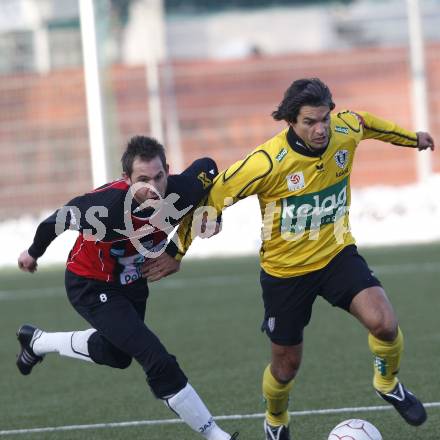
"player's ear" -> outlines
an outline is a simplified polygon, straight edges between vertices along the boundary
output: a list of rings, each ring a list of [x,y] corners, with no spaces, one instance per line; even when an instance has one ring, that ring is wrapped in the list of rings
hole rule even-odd
[[[132,183],[130,177],[126,172],[122,172],[122,177],[125,182],[126,183],[128,184],[126,185],[131,185]]]
[[[169,174],[169,164],[166,164],[165,169],[167,177]]]

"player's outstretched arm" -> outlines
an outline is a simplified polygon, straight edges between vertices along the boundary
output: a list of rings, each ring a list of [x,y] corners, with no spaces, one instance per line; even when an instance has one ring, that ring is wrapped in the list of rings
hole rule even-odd
[[[37,263],[37,259],[33,258],[29,253],[27,249],[20,254],[20,255],[18,259],[18,265],[19,269],[25,272],[34,273],[37,269],[38,264]]]
[[[418,136],[416,132],[408,130],[396,124],[394,121],[383,119],[368,112],[362,111],[358,111],[354,113],[360,118],[360,125],[362,128],[362,139],[377,139],[398,146],[417,148],[418,146]]]
[[[430,134],[426,132],[420,132],[417,132],[417,147],[419,151],[430,149],[430,150],[434,151],[435,147],[434,140]]]
[[[417,148],[420,151],[428,149],[433,151],[435,148],[434,140],[428,132],[418,131],[420,132],[412,132],[405,129],[390,121],[378,117],[367,112],[360,111],[352,114],[357,114],[363,127],[363,139],[373,138],[394,144],[400,146]]]
[[[207,197],[201,200],[197,207],[191,214],[184,217],[170,242],[165,253],[159,257],[145,262],[141,270],[142,276],[150,281],[156,281],[166,276],[176,272],[180,269],[180,262],[196,236],[207,238],[217,234],[221,228],[221,213],[224,208],[250,195],[258,193],[266,182],[265,178],[270,172],[272,168],[271,160],[267,154],[261,151],[256,151],[242,160],[235,163],[225,171],[216,177]]]
[[[264,150],[256,150],[244,159],[236,162],[216,177],[206,199],[201,201],[191,217],[187,216],[179,226],[176,235],[179,239],[174,240],[177,246],[177,254],[171,255],[180,261],[186,253],[195,237],[208,238],[220,232],[221,228],[221,214],[224,209],[240,200],[263,191],[265,187],[270,186],[269,176],[273,166],[271,159]]]

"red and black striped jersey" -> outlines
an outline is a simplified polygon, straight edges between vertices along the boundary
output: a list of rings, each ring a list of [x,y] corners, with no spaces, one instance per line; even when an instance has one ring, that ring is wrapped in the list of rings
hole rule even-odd
[[[122,179],[104,185],[97,189],[73,199],[38,225],[33,243],[29,249],[29,254],[35,258],[39,258],[58,235],[68,229],[75,229],[80,233],[68,257],[67,269],[77,275],[106,282],[127,285],[141,279],[140,266],[144,261],[162,251],[167,244],[167,239],[176,225],[192,212],[206,195],[218,171],[215,162],[208,157],[196,161],[179,175],[169,175],[165,197],[161,200],[160,207],[143,209],[131,195],[128,184]],[[170,254],[174,254],[176,247],[171,241],[166,249]]]

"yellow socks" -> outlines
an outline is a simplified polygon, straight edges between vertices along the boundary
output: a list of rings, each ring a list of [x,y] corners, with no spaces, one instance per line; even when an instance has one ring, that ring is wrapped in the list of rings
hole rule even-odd
[[[399,327],[397,337],[392,341],[383,341],[370,334],[369,333],[368,340],[370,349],[375,356],[374,363],[374,372],[373,385],[375,389],[383,393],[388,393],[397,385],[397,375],[399,370],[401,354],[403,350],[403,336]]]
[[[268,365],[265,370],[263,376],[263,382],[262,386],[263,392],[263,396],[266,402],[266,419],[268,424],[272,426],[289,425],[288,403],[289,399],[289,394],[293,384],[293,380],[286,384],[278,382],[273,376],[270,370],[270,365]]]

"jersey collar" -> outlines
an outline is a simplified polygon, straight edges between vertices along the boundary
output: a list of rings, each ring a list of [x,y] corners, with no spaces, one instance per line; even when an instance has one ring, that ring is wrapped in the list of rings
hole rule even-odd
[[[289,126],[287,134],[287,140],[291,148],[296,152],[302,155],[310,157],[321,157],[325,151],[326,151],[327,147],[314,151],[313,151],[306,147],[305,143],[295,132],[291,126]]]

